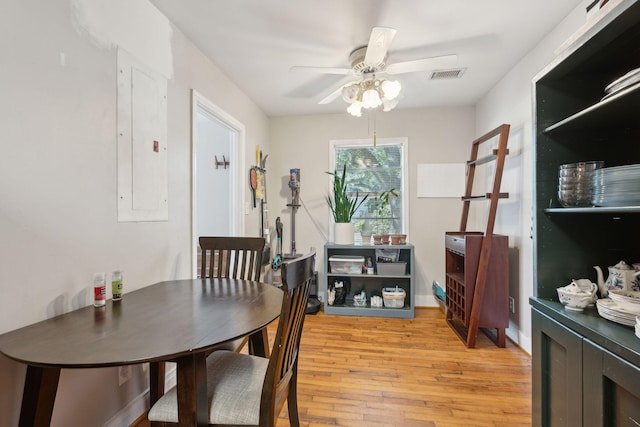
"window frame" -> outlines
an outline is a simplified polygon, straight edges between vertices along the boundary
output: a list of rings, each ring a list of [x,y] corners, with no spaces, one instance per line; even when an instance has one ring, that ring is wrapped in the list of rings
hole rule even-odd
[[[376,141],[376,147],[383,146],[400,146],[402,155],[401,161],[402,185],[399,191],[402,195],[401,202],[403,230],[396,232],[409,235],[409,186],[408,155],[408,137],[392,137],[390,138],[378,138]],[[335,161],[336,153],[336,148],[360,148],[364,146],[373,146],[373,139],[346,139],[330,140],[329,147],[329,171],[336,171]],[[329,241],[334,241],[333,228],[334,221],[330,209],[327,209],[329,220]],[[328,188],[331,189],[333,184],[332,177],[328,175]]]

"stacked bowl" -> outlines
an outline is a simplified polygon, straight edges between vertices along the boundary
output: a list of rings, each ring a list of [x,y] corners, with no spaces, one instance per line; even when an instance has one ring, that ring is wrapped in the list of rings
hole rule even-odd
[[[604,161],[587,161],[575,163],[564,164],[559,167],[558,180],[558,200],[563,207],[584,207],[593,206],[593,199],[598,190],[599,181],[597,179],[596,171],[600,170],[604,165]]]

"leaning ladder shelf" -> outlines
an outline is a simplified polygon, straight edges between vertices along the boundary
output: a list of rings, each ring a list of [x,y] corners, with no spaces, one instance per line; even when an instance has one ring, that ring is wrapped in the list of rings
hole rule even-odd
[[[496,265],[506,261],[508,246],[506,236],[494,236],[493,232],[499,199],[508,197],[508,193],[501,193],[500,188],[505,160],[508,151],[507,147],[510,125],[504,124],[473,141],[470,159],[467,163],[467,177],[465,193],[462,198],[463,207],[459,234],[464,241],[466,235],[478,237],[476,232],[466,232],[471,202],[479,200],[490,200],[486,229],[483,236],[479,236],[481,240],[477,261],[472,268],[476,269],[472,284],[467,283],[467,289],[473,289],[469,304],[464,309],[455,299],[460,299],[460,291],[456,286],[464,288],[465,284],[458,273],[452,269],[452,265],[447,261],[447,275],[452,278],[447,280],[447,322],[469,348],[475,347],[478,329],[482,326],[481,321],[488,309],[482,305],[489,278],[492,282],[489,286],[502,288],[498,291],[497,309],[501,314],[497,320],[493,320],[497,331],[494,340],[498,346],[505,347],[505,330],[508,323],[508,293],[507,284],[508,264],[495,277]],[[472,194],[476,167],[490,162],[495,162],[495,172],[491,192],[479,195]],[[491,150],[489,155],[478,158],[480,145],[491,140],[498,136],[497,148]],[[500,244],[495,249],[492,257],[492,247],[494,241]],[[502,299],[507,299],[506,307],[502,307]],[[496,296],[495,289],[491,288],[491,295]]]

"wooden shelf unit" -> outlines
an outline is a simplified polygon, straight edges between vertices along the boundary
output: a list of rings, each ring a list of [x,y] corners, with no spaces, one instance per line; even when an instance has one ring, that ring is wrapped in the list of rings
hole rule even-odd
[[[447,321],[464,342],[468,342],[468,329],[470,325],[472,308],[481,250],[484,237],[483,232],[446,232],[446,251],[446,295]],[[486,283],[483,302],[479,313],[478,328],[486,332],[501,347],[505,347],[505,332],[509,322],[508,303],[508,270],[504,268],[508,261],[508,236],[492,235],[492,249],[488,263]]]
[[[510,125],[503,124],[473,141],[470,159],[467,163],[468,170],[465,193],[462,197],[463,207],[459,232],[447,232],[445,236],[446,244],[446,290],[447,322],[469,348],[475,347],[478,330],[496,329],[496,335],[490,335],[499,347],[506,346],[505,333],[508,321],[508,238],[504,236],[496,236],[493,232],[499,199],[508,198],[508,193],[500,192],[500,188],[505,159],[509,151],[507,147]],[[471,201],[489,200],[490,204],[485,232],[466,232]],[[472,194],[476,167],[490,162],[496,162],[491,192],[478,195]],[[490,155],[479,158],[480,145],[492,141],[497,138],[497,148],[493,148]],[[494,241],[497,246],[494,250]]]

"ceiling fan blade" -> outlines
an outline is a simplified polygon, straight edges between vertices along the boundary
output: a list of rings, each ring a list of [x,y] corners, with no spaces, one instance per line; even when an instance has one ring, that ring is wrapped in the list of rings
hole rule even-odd
[[[333,74],[344,75],[351,74],[353,70],[348,68],[326,67],[301,66],[300,66],[294,66],[290,68],[290,71],[303,72],[319,73],[326,74]]]
[[[371,33],[364,60],[364,63],[370,66],[376,66],[383,62],[392,41],[396,33],[396,29],[385,27],[374,27],[371,32]]]
[[[340,96],[341,96],[343,88],[358,81],[357,80],[349,79],[345,82],[344,78],[338,85],[333,87],[325,92],[326,95],[317,103],[322,105],[330,103]]]
[[[446,55],[410,61],[396,63],[388,65],[385,69],[384,72],[391,75],[431,70],[441,68],[448,68],[456,65],[458,55],[452,54],[450,55]]]

